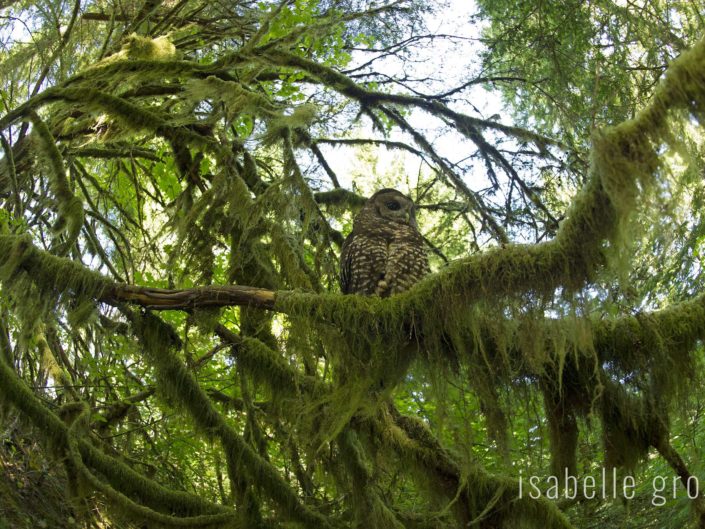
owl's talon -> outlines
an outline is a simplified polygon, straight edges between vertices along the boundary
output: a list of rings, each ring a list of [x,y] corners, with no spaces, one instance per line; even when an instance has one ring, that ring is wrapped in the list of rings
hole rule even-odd
[[[389,287],[388,283],[384,280],[380,280],[377,285],[375,292],[376,295],[381,296],[387,292],[389,288]]]

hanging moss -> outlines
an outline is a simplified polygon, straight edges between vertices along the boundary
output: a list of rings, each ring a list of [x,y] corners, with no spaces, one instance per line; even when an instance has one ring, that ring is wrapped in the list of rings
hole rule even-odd
[[[41,290],[42,294],[57,297],[64,295],[69,295],[75,300],[98,299],[113,287],[113,283],[101,275],[86,268],[80,263],[72,260],[51,255],[36,248],[29,237],[14,235],[0,235],[0,280],[6,282],[14,278],[17,273],[28,272],[33,283]]]
[[[182,127],[173,127],[161,116],[152,110],[132,103],[125,99],[91,88],[67,88],[59,90],[56,94],[63,99],[79,103],[87,107],[105,112],[111,117],[119,121],[121,125],[130,130],[138,132],[145,131],[176,137],[185,142],[189,142],[206,148],[210,146],[210,142],[208,138]]]
[[[48,127],[35,112],[31,111],[29,116],[33,124],[33,130],[38,137],[41,145],[49,161],[52,189],[58,204],[57,219],[53,228],[58,232],[65,231],[67,239],[59,253],[64,254],[71,248],[77,239],[84,220],[83,202],[72,193],[67,177],[62,156],[57,147],[56,143]]]
[[[186,88],[187,92],[187,97],[194,101],[208,100],[221,101],[226,104],[229,117],[233,118],[240,114],[247,114],[268,119],[281,113],[282,109],[276,105],[266,96],[245,87],[239,82],[223,80],[215,76],[209,76],[204,79],[196,79],[189,81]]]
[[[647,455],[650,446],[658,446],[658,441],[668,432],[668,417],[654,406],[653,401],[648,395],[641,398],[634,395],[629,395],[623,388],[619,388],[613,382],[604,381],[605,391],[601,412],[606,468],[619,467],[633,470],[638,462]]]
[[[30,239],[24,236],[8,235],[0,235],[0,277],[3,293],[9,300],[19,301],[15,313],[21,325],[22,331],[21,340],[28,344],[34,342],[33,338],[40,333],[40,323],[45,316],[59,305],[66,307],[71,315],[76,307],[87,307],[91,312],[96,300],[107,292],[114,284],[100,275],[86,269],[81,264],[71,260],[55,256],[39,250],[30,243]]]
[[[422,314],[411,320],[408,312],[403,312],[408,326],[413,324],[423,348],[448,351],[449,345],[462,362],[478,362],[493,368],[490,385],[509,381],[523,374],[539,375],[551,384],[547,389],[546,411],[549,417],[554,473],[561,476],[566,466],[575,475],[575,451],[577,440],[577,417],[596,412],[602,418],[609,464],[632,467],[657,437],[658,416],[642,411],[652,399],[658,401],[667,409],[675,392],[686,394],[694,372],[693,353],[697,340],[705,337],[703,296],[695,300],[650,316],[626,317],[610,322],[589,322],[571,317],[561,321],[524,319],[519,326],[485,307],[473,324],[475,331],[442,341],[438,333],[425,336],[425,329],[456,332],[448,320]],[[278,298],[290,312],[315,321],[331,318],[337,326],[353,332],[342,331],[351,351],[369,351],[358,368],[341,346],[328,348],[335,360],[346,365],[346,374],[332,394],[327,417],[337,417],[335,424],[317,424],[320,431],[339,432],[354,415],[364,414],[377,380],[389,380],[394,385],[393,376],[379,379],[374,376],[375,350],[390,360],[385,369],[399,368],[402,373],[406,364],[391,353],[412,338],[409,332],[397,327],[394,301],[352,296],[345,299],[291,293],[291,299]],[[608,368],[613,372],[616,366],[636,382],[644,372],[650,392],[635,401],[604,392],[606,380],[601,373]],[[343,320],[348,310],[352,320]],[[466,328],[469,322],[461,319]]]
[[[292,132],[298,129],[307,130],[316,118],[318,111],[315,105],[308,103],[295,107],[290,114],[284,114],[280,112],[267,121],[267,130],[262,139],[264,144],[273,144],[278,141],[292,136]]]
[[[83,84],[95,86],[95,81],[106,81],[127,83],[131,81],[143,84],[151,80],[162,81],[166,78],[190,77],[196,75],[206,75],[210,66],[191,61],[168,59],[160,59],[144,57],[137,57],[127,60],[123,57],[118,61],[112,61],[110,57],[104,61],[88,68],[67,81],[66,86],[72,88],[76,85]]]
[[[288,366],[282,357],[259,340],[251,337],[243,337],[235,352],[237,361],[257,382],[266,384],[275,395],[297,395],[300,391],[299,387],[303,383],[297,371]],[[314,381],[310,380],[307,385],[312,389],[311,385]]]
[[[350,475],[351,488],[349,501],[354,512],[354,527],[364,528],[369,527],[376,527],[388,529],[401,529],[405,528],[397,516],[380,497],[369,466],[364,459],[364,452],[353,432],[347,429],[338,435],[337,442],[342,460]]]

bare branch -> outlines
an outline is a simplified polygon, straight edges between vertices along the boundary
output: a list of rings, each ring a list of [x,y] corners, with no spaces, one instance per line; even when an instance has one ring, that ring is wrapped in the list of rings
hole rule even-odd
[[[190,289],[164,289],[123,285],[117,285],[112,289],[101,296],[100,300],[108,303],[127,302],[155,310],[189,310],[193,309],[232,306],[243,306],[274,310],[276,295],[274,291],[254,287],[233,285],[207,286]]]

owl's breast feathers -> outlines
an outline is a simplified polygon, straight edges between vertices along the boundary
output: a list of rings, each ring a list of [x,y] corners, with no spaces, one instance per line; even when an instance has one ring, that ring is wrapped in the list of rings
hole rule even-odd
[[[385,224],[362,222],[356,223],[352,231],[343,244],[341,255],[341,268],[340,279],[342,292],[346,294],[352,293],[385,297],[402,292],[409,289],[430,271],[423,239],[419,232],[411,226],[399,223],[391,223]]]

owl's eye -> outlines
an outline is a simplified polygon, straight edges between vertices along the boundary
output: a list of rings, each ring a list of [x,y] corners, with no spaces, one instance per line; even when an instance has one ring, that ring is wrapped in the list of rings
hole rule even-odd
[[[399,210],[401,206],[400,205],[397,201],[388,201],[390,202],[386,202],[385,205],[387,208],[388,209],[394,211]]]

